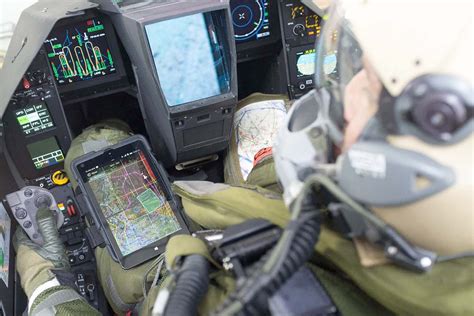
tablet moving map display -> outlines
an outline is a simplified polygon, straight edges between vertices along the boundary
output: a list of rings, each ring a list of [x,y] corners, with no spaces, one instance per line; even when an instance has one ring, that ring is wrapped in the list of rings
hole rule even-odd
[[[138,149],[132,152],[122,155],[120,160],[111,162],[104,166],[97,167],[87,171],[88,183],[103,214],[123,256],[132,253],[180,230],[180,225],[164,193],[160,188],[158,180],[154,174],[145,156],[142,151]]]
[[[55,28],[48,38],[45,42],[45,47],[53,74],[58,85],[62,85],[77,82],[93,79],[99,77],[103,77],[116,72],[114,61],[107,39],[106,31],[104,25],[98,18],[94,18],[72,25]]]

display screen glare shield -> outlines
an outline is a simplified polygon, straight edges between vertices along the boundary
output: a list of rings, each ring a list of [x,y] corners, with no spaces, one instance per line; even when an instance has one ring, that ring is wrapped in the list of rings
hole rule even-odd
[[[224,47],[227,47],[227,43],[222,43],[212,20],[212,13],[200,13],[173,19],[156,22],[145,26],[146,33],[162,91],[168,106],[172,107],[224,94],[230,92],[230,72],[226,63]]]
[[[114,74],[117,71],[112,52],[108,42],[105,26],[99,18],[92,18],[72,25],[70,25],[54,28],[44,43],[44,45],[53,74],[56,81],[59,86],[66,85],[72,83],[85,81]]]
[[[9,268],[10,262],[10,248],[11,226],[11,221],[2,203],[0,201],[0,282],[4,283],[6,287],[8,287],[10,274]]]
[[[64,155],[58,144],[58,143],[55,137],[51,137],[46,139],[33,143],[27,145],[27,149],[34,164],[36,169],[38,170],[59,164],[60,162],[64,161]]]
[[[85,171],[85,179],[100,209],[123,256],[126,256],[177,232],[182,229],[160,185],[161,181],[155,175],[144,153],[139,148],[121,155],[119,159],[112,159],[100,166],[96,166]]]
[[[15,111],[15,116],[19,125],[22,130],[23,134],[28,136],[33,135],[37,133],[54,127],[55,126],[52,119],[47,107],[46,104],[41,102],[37,104],[26,107]]]

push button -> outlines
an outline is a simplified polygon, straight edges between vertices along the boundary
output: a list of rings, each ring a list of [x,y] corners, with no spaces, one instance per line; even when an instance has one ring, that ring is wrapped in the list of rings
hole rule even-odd
[[[15,216],[19,219],[23,219],[27,217],[27,213],[25,209],[23,208],[17,208],[15,212]]]

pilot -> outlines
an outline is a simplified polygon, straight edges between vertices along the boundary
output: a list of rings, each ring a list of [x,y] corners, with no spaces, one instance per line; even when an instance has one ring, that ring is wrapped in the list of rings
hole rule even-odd
[[[474,284],[472,271],[474,250],[473,189],[472,162],[474,102],[471,43],[467,39],[472,38],[472,17],[469,2],[431,2],[428,15],[425,1],[415,0],[407,8],[398,2],[347,0],[333,5],[317,48],[317,56],[337,56],[337,70],[329,72],[322,57],[316,64],[316,89],[295,104],[284,122],[273,150],[276,172],[284,190],[283,197],[277,192],[247,183],[235,186],[205,182],[176,182],[173,189],[181,198],[187,216],[204,229],[222,229],[250,218],[264,218],[283,228],[288,221],[290,210],[308,181],[317,181],[329,196],[321,200],[329,205],[316,249],[317,265],[310,265],[341,314],[415,314],[462,315],[474,314],[472,299]],[[16,239],[17,267],[23,287],[29,299],[29,314],[92,315],[97,314],[68,284],[68,265],[52,219],[45,210],[38,213],[39,228],[47,243],[42,247],[33,244],[18,230]],[[130,311],[145,315],[152,314],[158,292],[170,283],[167,268],[173,275],[176,257],[197,253],[205,255],[205,247],[187,247],[192,242],[188,239],[167,248],[165,267],[161,258],[130,270],[122,270],[101,247],[96,249],[99,277],[109,302],[117,314],[124,315]],[[199,308],[199,314],[207,314],[221,304],[236,285],[229,273],[214,270],[209,288]],[[105,125],[93,128],[99,135],[103,129],[126,136],[128,132]]]

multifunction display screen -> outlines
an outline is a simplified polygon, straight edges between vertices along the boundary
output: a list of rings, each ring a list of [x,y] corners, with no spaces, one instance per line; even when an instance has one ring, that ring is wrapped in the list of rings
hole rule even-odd
[[[41,102],[40,103],[23,108],[15,111],[15,115],[24,135],[32,135],[37,133],[54,127],[54,124],[52,120],[51,116],[45,103]]]
[[[297,72],[297,76],[298,78],[304,76],[311,76],[313,75],[315,71],[315,67],[316,57],[315,49],[311,49],[302,51],[296,53]]]
[[[27,145],[27,149],[35,166],[38,170],[58,164],[64,160],[64,155],[58,144],[58,143],[55,137],[52,137]]]
[[[104,164],[85,171],[86,180],[106,220],[118,246],[123,256],[130,254],[164,238],[182,229],[165,195],[160,186],[160,181],[156,177],[144,153],[139,148],[134,150]]]
[[[93,18],[73,25],[61,26],[54,28],[45,42],[45,47],[54,76],[58,85],[63,85],[71,83],[84,81],[113,74],[117,71],[109,44],[107,40],[107,35],[105,27],[99,18]]]
[[[180,17],[175,19],[162,21],[146,25],[145,28],[162,91],[167,103],[171,107],[208,98],[230,92],[230,73],[224,52],[225,43],[221,42],[218,32],[225,32],[222,26],[216,27],[213,22],[213,13],[206,13]]]
[[[263,39],[269,37],[271,34],[268,5],[269,5],[269,0],[231,0],[230,3],[235,36],[235,40],[238,42],[243,42]]]

